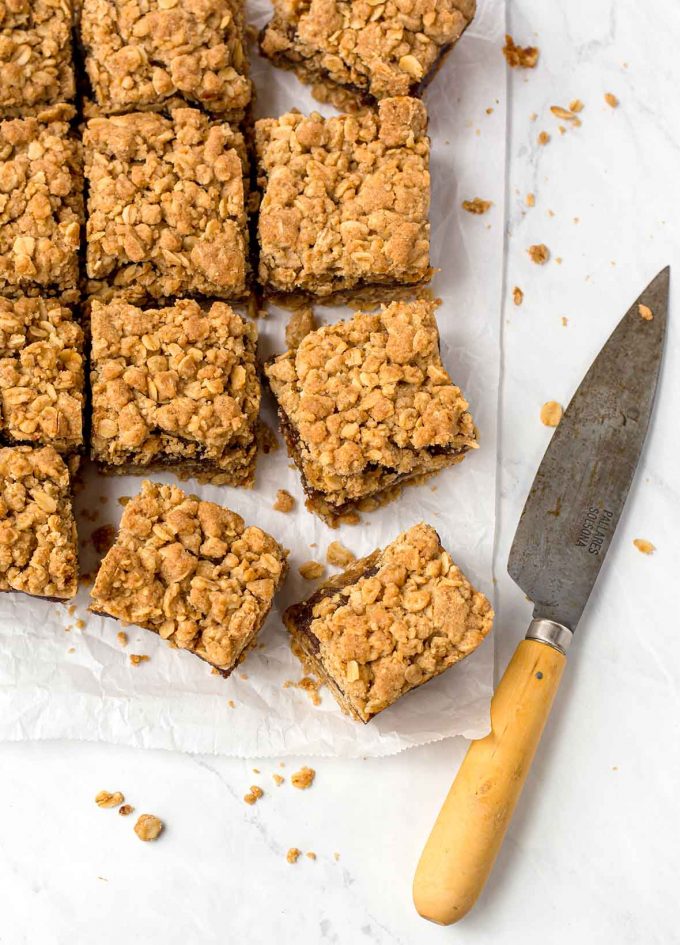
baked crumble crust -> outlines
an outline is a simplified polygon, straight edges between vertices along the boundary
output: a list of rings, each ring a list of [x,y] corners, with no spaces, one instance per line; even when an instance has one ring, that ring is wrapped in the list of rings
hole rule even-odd
[[[53,446],[58,452],[71,452],[83,445],[83,431],[84,374],[83,369],[83,330],[75,321],[72,312],[57,300],[21,297],[13,300],[0,297],[0,394],[2,409],[0,436],[13,444],[28,443]]]
[[[492,628],[493,612],[487,597],[475,590],[442,546],[437,531],[423,522],[402,533],[390,545],[350,565],[345,572],[330,579],[307,600],[286,610],[283,620],[307,659],[313,662],[343,709],[365,723],[408,691],[432,679],[475,650]]]
[[[72,510],[69,471],[61,456],[50,446],[37,449],[27,446],[0,448],[0,591],[21,591],[34,596],[56,599],[71,599],[76,595],[78,584],[78,555],[76,527]]]
[[[75,94],[71,32],[73,13],[72,0],[8,0],[0,4],[0,117],[29,116],[49,105],[72,100]]]
[[[266,289],[288,293],[298,291],[325,298],[339,291],[371,285],[416,285],[430,279],[428,210],[430,198],[429,140],[426,134],[427,116],[423,103],[410,97],[382,99],[377,111],[367,110],[356,115],[342,115],[325,119],[316,112],[307,117],[295,112],[255,122],[255,134],[259,184],[263,192],[258,227],[260,248],[259,279]]]
[[[91,610],[154,631],[171,644],[190,651],[217,668],[225,677],[231,672],[253,642],[272,604],[274,595],[286,572],[286,551],[269,535],[257,527],[245,525],[242,518],[228,509],[186,494],[179,487],[144,482],[140,493],[125,506],[116,543],[103,560],[92,590]]]
[[[36,117],[0,121],[0,291],[4,294],[43,290],[61,291],[75,289],[78,283],[78,254],[83,213],[81,145],[70,133],[68,121],[74,114],[72,107],[63,105],[40,112]]]
[[[173,109],[171,119],[152,112],[94,118],[87,123],[84,135],[85,173],[89,186],[87,233],[87,276],[93,280],[107,280],[113,290],[131,302],[194,294],[235,299],[245,295],[247,271],[247,221],[244,179],[247,165],[243,136],[225,123],[213,123],[195,108]]]
[[[461,460],[466,451],[477,446],[476,430],[465,399],[446,371],[439,353],[439,338],[432,301],[422,300],[410,302],[395,302],[375,313],[357,313],[351,319],[323,327],[307,335],[296,349],[277,357],[264,368],[279,408],[279,414],[290,453],[300,470],[311,509],[331,521],[363,499],[383,493],[391,487],[419,475],[431,473]]]
[[[244,31],[244,0],[144,0],[83,0],[81,32],[86,52],[85,64],[98,106],[104,113],[111,113],[164,108],[182,103],[199,106],[212,113],[236,122],[240,121],[251,98],[251,86],[248,78]]]
[[[362,100],[378,100],[390,96],[419,94],[468,25],[475,13],[475,0],[361,0],[274,0],[275,15],[260,35],[261,52],[278,65],[293,69],[303,82],[326,85],[331,90],[338,87]]]
[[[214,302],[206,311],[194,300],[181,300],[167,308],[143,310],[121,301],[104,305],[94,299],[91,312],[92,456],[106,471],[123,473],[167,466],[180,475],[193,475],[201,481],[233,485],[253,485],[257,448],[257,422],[261,394],[256,362],[257,328],[240,317],[226,303]]]

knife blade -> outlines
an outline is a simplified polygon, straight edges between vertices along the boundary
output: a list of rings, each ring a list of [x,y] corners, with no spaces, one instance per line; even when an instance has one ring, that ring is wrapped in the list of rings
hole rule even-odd
[[[657,387],[666,330],[670,271],[668,267],[656,276],[622,318],[579,386],[554,433],[535,478],[521,516],[509,556],[508,572],[534,604],[534,616],[561,623],[573,631],[578,623],[610,545],[630,488],[647,432]]]
[[[414,903],[421,916],[446,926],[459,920],[473,907],[488,877],[514,811],[550,711],[566,662],[566,652],[609,548],[625,502],[646,437],[659,377],[667,319],[670,270],[666,268],[650,283],[618,324],[574,395],[546,450],[522,513],[507,564],[511,576],[534,603],[534,617],[496,689],[491,705],[491,733],[471,744],[428,839],[416,870],[413,887]]]

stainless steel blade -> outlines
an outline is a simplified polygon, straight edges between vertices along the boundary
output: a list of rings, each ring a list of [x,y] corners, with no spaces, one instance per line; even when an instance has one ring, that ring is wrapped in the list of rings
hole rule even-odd
[[[594,585],[623,508],[646,436],[658,379],[666,327],[670,270],[668,266],[653,280],[627,312],[598,355],[572,399],[544,455],[522,513],[510,553],[508,567],[510,575],[534,603],[534,615],[575,628]],[[652,318],[642,316],[650,309]]]

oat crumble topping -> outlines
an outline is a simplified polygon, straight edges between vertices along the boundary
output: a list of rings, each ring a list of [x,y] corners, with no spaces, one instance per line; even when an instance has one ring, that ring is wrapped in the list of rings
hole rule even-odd
[[[246,526],[242,518],[228,509],[187,494],[177,487],[146,482],[140,493],[125,506],[116,543],[103,560],[93,588],[91,610],[152,630],[168,641],[192,652],[228,675],[255,638],[273,602],[274,593],[284,577],[286,553],[273,538],[257,527]]]
[[[433,302],[395,302],[375,314],[357,313],[351,319],[323,327],[305,337],[298,349],[278,357],[264,369],[279,406],[279,415],[291,454],[303,476],[303,484],[309,496],[308,506],[331,523],[352,510],[351,503],[382,493],[398,483],[461,461],[466,451],[477,447],[476,431],[465,400],[442,365]]]
[[[164,828],[163,822],[157,817],[151,814],[142,814],[138,819],[134,827],[134,831],[141,841],[152,841],[157,839]]]
[[[563,415],[563,408],[558,402],[552,401],[548,401],[541,407],[540,418],[542,423],[547,426],[552,427],[557,427]]]
[[[356,559],[356,555],[344,546],[338,541],[332,541],[328,547],[327,552],[326,559],[329,564],[339,567],[345,567]]]
[[[430,194],[429,140],[426,134],[427,114],[421,101],[405,97],[382,99],[376,111],[367,110],[355,116],[343,115],[325,119],[316,112],[307,117],[296,112],[255,122],[259,185],[263,192],[258,228],[260,247],[259,280],[268,288],[284,292],[303,291],[319,297],[368,285],[396,286],[421,283],[430,279],[428,214]]]
[[[295,506],[295,498],[286,490],[277,490],[276,499],[273,506],[274,510],[286,513],[291,512]]]
[[[363,723],[396,701],[401,695],[433,678],[476,649],[491,629],[494,614],[486,597],[474,589],[443,548],[435,530],[424,523],[407,530],[385,548],[353,563],[345,572],[330,579],[306,601],[288,608],[284,615],[285,624],[310,661],[315,663],[341,707]]]
[[[302,790],[310,788],[314,781],[316,773],[314,769],[307,767],[303,767],[291,776],[291,782],[294,787]]]
[[[123,293],[127,301],[142,301],[148,296],[158,299],[196,293],[223,298],[240,298],[245,294],[247,271],[247,226],[244,175],[246,161],[243,137],[226,123],[213,123],[197,109],[177,108],[169,119],[152,112],[90,119],[84,132],[85,172],[89,187],[87,233],[87,273],[91,280],[109,279],[109,292]]]
[[[92,304],[92,457],[110,472],[125,472],[169,466],[179,474],[218,484],[253,485],[257,448],[257,423],[261,394],[256,361],[257,329],[222,302],[215,302],[206,311],[195,301],[181,300],[168,308],[143,310],[123,302]]]
[[[521,68],[525,69],[534,68],[537,64],[539,56],[539,48],[531,46],[523,47],[516,45],[511,35],[506,34],[505,39],[505,45],[502,50],[504,56],[508,65],[512,68]]]
[[[71,489],[69,471],[63,460],[51,446],[37,449],[26,446],[0,449],[0,591],[18,590],[35,596],[67,600],[76,596],[78,583],[78,557],[76,528],[71,503]]]
[[[239,122],[251,98],[245,49],[243,0],[123,0],[84,0],[82,14],[82,38],[86,51],[85,63],[98,106],[107,113],[143,110],[185,103],[198,105],[211,112]]]
[[[634,546],[643,554],[650,555],[654,553],[656,549],[652,542],[647,540],[638,538],[633,541]]]
[[[273,18],[260,35],[261,52],[278,65],[294,70],[301,80],[320,87],[332,101],[336,93],[341,101],[381,99],[387,96],[419,94],[475,15],[475,0],[440,0],[435,4],[422,0],[321,0],[275,0]]]
[[[493,202],[476,197],[471,200],[464,200],[461,205],[464,210],[475,215],[481,215],[486,213],[493,206]]]
[[[530,246],[527,251],[532,261],[533,262],[539,265],[545,264],[550,258],[550,252],[548,248],[545,244],[535,244]]]
[[[102,808],[110,808],[117,807],[123,803],[124,799],[124,795],[118,791],[112,793],[102,789],[95,797],[95,801],[98,806]]]

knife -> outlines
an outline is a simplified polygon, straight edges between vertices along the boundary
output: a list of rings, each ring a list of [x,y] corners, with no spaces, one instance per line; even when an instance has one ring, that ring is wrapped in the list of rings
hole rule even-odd
[[[413,888],[414,903],[422,917],[446,926],[459,920],[472,908],[488,878],[528,773],[565,666],[567,650],[610,545],[634,475],[649,424],[660,368],[666,328],[670,271],[669,266],[658,274],[620,321],[579,386],[553,436],[539,468],[520,519],[510,553],[508,567],[510,575],[534,604],[533,617],[525,639],[520,643],[496,689],[491,704],[491,733],[471,744],[436,821],[417,866]]]

